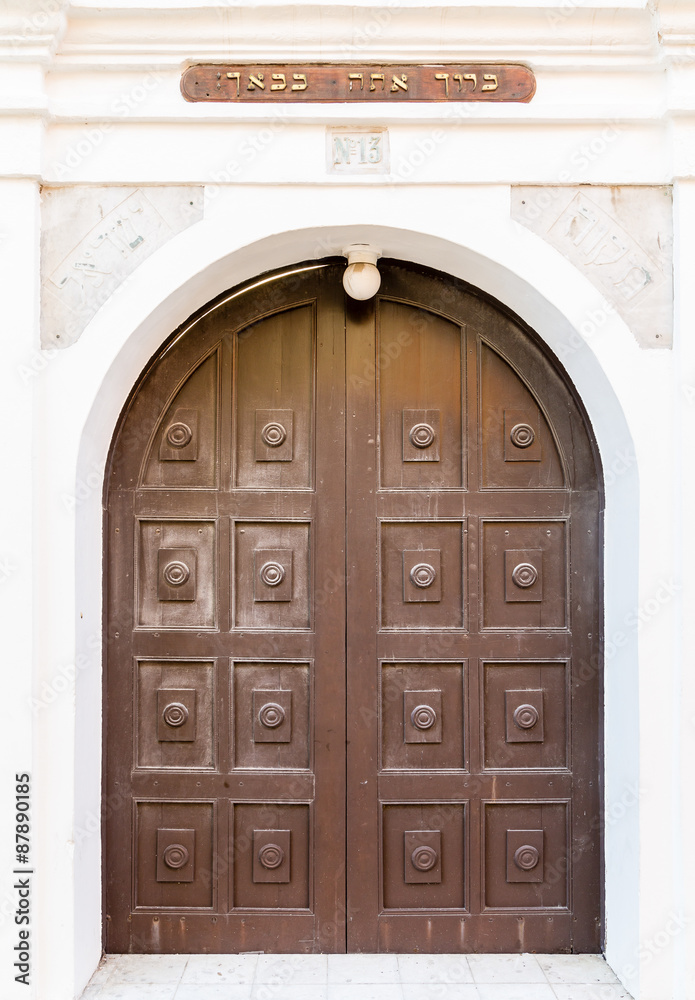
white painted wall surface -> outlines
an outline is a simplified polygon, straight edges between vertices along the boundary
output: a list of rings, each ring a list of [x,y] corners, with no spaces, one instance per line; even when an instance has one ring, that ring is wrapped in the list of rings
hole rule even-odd
[[[448,271],[495,295],[531,325],[561,358],[585,403],[600,448],[606,483],[605,550],[605,642],[606,942],[608,960],[638,1000],[690,1000],[695,994],[695,871],[691,841],[695,821],[690,763],[695,757],[693,535],[695,375],[695,2],[570,3],[434,4],[412,0],[332,5],[170,0],[149,11],[133,0],[8,0],[0,14],[0,256],[3,266],[3,397],[6,429],[0,579],[10,700],[3,700],[0,830],[0,992],[10,1000],[29,995],[7,975],[14,943],[11,804],[14,772],[32,766],[34,783],[33,998],[71,1000],[84,986],[100,956],[101,496],[103,468],[117,416],[143,365],[172,330],[211,296],[262,271],[336,253],[350,241],[378,243],[385,254]],[[38,349],[39,185],[204,185],[205,216],[145,259],[104,303],[76,344],[59,352]],[[674,350],[642,350],[609,301],[558,251],[510,218],[511,184],[674,185]],[[238,107],[185,104],[178,93],[179,75],[188,60],[522,61],[534,67],[538,92],[530,105],[379,107]],[[388,125],[392,173],[359,177],[326,173],[325,127],[345,124]],[[64,233],[66,255],[85,233]]]

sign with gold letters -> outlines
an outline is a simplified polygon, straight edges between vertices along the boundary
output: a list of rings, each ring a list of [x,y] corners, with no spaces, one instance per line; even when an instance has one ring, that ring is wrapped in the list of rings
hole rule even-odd
[[[186,101],[253,102],[315,102],[319,103],[368,102],[465,102],[470,101],[529,102],[535,93],[535,77],[528,67],[517,64],[374,65],[338,64],[226,65],[207,64],[190,66],[182,75],[181,90]]]

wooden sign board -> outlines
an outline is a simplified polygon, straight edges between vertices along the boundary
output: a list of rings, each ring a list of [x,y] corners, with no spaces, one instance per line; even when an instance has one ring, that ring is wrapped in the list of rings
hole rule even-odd
[[[253,102],[308,102],[315,103],[370,102],[461,102],[466,101],[529,102],[535,93],[535,77],[528,67],[516,64],[375,65],[336,64],[228,65],[207,64],[191,66],[182,74],[181,91],[186,101]]]

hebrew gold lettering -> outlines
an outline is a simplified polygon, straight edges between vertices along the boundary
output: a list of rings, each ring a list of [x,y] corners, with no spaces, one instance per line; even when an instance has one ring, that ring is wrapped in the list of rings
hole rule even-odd
[[[256,77],[252,74],[249,75],[249,82],[246,90],[252,90],[255,88],[265,90],[264,75],[260,72]]]
[[[484,74],[483,77],[484,81],[490,81],[483,84],[482,91],[495,91],[498,87],[498,80],[496,74]]]
[[[293,79],[298,82],[293,83],[292,88],[293,91],[303,91],[307,89],[308,84],[306,75],[298,73],[293,73]]]
[[[364,79],[362,73],[349,73],[348,78],[350,81],[349,88],[351,92],[353,89],[353,82],[359,80],[360,84],[360,90],[364,89],[363,88]]]
[[[448,98],[449,92],[449,73],[435,73],[435,79],[444,81],[445,85],[445,94]]]
[[[281,73],[272,73],[272,81],[278,81],[271,84],[271,91],[281,91],[285,90],[287,85],[286,80],[285,74]]]
[[[381,80],[382,84],[382,91],[385,87],[385,78],[384,74],[379,74],[371,73],[370,76],[370,86],[369,90],[374,92],[377,88],[375,82],[377,80]]]
[[[408,91],[407,77],[406,74],[402,74],[400,81],[396,75],[393,75],[392,80],[391,92],[395,92],[399,90],[404,91]]]
[[[240,87],[240,78],[241,74],[238,72],[228,72],[226,75],[228,79],[232,80],[236,80],[237,97],[239,97]]]

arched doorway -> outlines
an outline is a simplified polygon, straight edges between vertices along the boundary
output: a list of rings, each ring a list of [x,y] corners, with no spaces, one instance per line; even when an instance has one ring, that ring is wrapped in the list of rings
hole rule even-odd
[[[111,451],[107,491],[106,793],[124,806],[110,810],[104,825],[107,951],[596,951],[600,948],[599,641],[599,481],[587,423],[566,379],[519,322],[465,284],[423,269],[382,262],[383,288],[372,303],[344,301],[340,265],[328,263],[269,277],[206,306],[153,359],[125,409]]]

